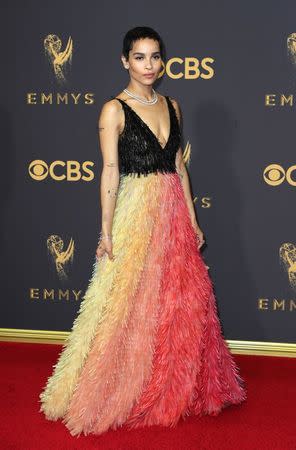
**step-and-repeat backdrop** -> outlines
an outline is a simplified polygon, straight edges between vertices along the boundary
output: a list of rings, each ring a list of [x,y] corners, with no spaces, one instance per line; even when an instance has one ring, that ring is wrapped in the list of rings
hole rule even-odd
[[[150,1],[146,4],[135,0],[127,2],[35,2],[17,2],[2,8],[1,41],[1,211],[1,327],[15,329],[69,331],[91,276],[101,221],[99,186],[102,159],[98,142],[97,121],[103,103],[126,87],[130,79],[120,60],[122,42],[125,32],[136,26],[152,26],[162,37],[166,47],[166,58],[163,72],[155,88],[162,94],[167,94],[178,100],[183,116],[183,150],[190,177],[197,216],[207,242],[203,254],[214,282],[220,319],[227,339],[285,342],[295,342],[296,272],[296,165],[295,134],[296,36],[295,5],[290,1],[281,6],[275,1],[256,3],[232,1],[209,3],[193,0],[180,3]]]

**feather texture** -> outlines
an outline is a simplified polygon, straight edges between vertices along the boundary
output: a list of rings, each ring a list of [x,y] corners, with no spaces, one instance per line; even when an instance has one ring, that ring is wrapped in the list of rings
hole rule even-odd
[[[72,435],[100,434],[110,429],[125,425],[129,428],[153,425],[175,426],[180,418],[190,415],[216,414],[227,405],[241,403],[246,397],[246,392],[231,355],[223,338],[216,307],[213,286],[208,274],[207,268],[199,251],[179,176],[175,173],[151,174],[142,178],[125,176],[121,181],[113,224],[113,246],[115,258],[113,262],[105,257],[95,263],[92,277],[70,334],[44,390],[40,395],[42,410],[49,420],[62,419]]]
[[[102,434],[110,428],[115,429],[124,425],[130,428],[153,425],[175,426],[180,418],[190,415],[217,414],[226,406],[240,403],[246,399],[246,388],[223,337],[218,316],[214,288],[198,246],[180,179],[175,167],[175,157],[180,143],[180,130],[173,105],[167,96],[171,124],[170,137],[164,149],[157,145],[156,138],[139,117],[122,101],[125,112],[125,129],[119,143],[121,174],[112,229],[114,261],[110,260],[107,255],[94,262],[90,280],[71,331],[66,340],[51,374],[39,396],[40,409],[48,420],[61,419],[72,435]]]

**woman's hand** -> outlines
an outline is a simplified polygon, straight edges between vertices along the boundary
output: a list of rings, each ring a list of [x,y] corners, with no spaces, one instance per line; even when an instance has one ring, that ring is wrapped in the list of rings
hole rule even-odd
[[[192,221],[192,225],[195,231],[197,237],[199,241],[199,243],[198,248],[200,249],[205,242],[204,236],[202,231],[197,224],[197,223],[195,219]],[[209,266],[205,265],[206,269],[209,270]]]
[[[205,241],[203,233],[197,224],[196,220],[193,220],[193,221],[192,225],[196,234],[196,236],[199,242],[198,247],[199,249],[204,245]],[[205,265],[208,271],[210,267],[206,265]]]
[[[200,249],[205,242],[204,236],[202,231],[198,225],[195,219],[192,220],[192,225],[195,231],[197,237],[199,241],[198,248]]]
[[[107,253],[110,260],[114,260],[113,250],[112,237],[109,235],[102,235],[100,238],[96,252],[96,256],[98,259],[102,257],[105,253]]]

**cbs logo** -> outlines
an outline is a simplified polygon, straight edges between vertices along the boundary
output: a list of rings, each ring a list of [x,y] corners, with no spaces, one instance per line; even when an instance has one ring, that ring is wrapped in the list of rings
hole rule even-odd
[[[285,181],[286,181],[292,186],[296,186],[296,165],[294,165],[290,166],[287,170],[283,169],[283,167],[278,164],[270,164],[270,165],[266,167],[263,173],[263,177],[266,183],[271,186],[277,186],[281,184]],[[293,178],[294,175],[294,180]]]
[[[194,57],[187,57],[183,58],[175,57],[168,60],[167,64],[162,63],[163,67],[162,71],[159,74],[158,78],[162,77],[166,73],[170,78],[175,79],[185,78],[186,79],[195,79],[199,78],[208,79],[212,78],[214,74],[214,71],[210,64],[214,62],[214,59],[209,57],[203,58],[200,62],[200,60]]]
[[[56,181],[79,181],[81,180],[91,182],[94,178],[94,174],[92,169],[90,168],[94,166],[94,163],[90,161],[86,161],[81,164],[80,162],[71,160],[66,162],[64,161],[56,160],[49,164],[42,160],[35,160],[30,163],[28,170],[30,177],[34,180],[38,181],[42,181],[49,177]]]

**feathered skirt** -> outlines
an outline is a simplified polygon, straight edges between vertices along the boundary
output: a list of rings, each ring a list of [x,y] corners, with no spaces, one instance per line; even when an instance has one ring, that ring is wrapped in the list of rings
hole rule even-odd
[[[89,284],[72,327],[40,397],[40,409],[50,421],[60,418],[73,435],[101,434],[110,428],[115,429],[122,425],[131,428],[154,425],[175,426],[179,419],[191,415],[216,415],[226,406],[240,403],[246,399],[246,388],[222,334],[212,283],[208,271],[198,247],[195,232],[192,226],[181,182],[177,173],[152,173],[145,176],[135,177],[128,174],[120,179],[112,229],[114,261],[110,260],[107,255],[95,260]]]

